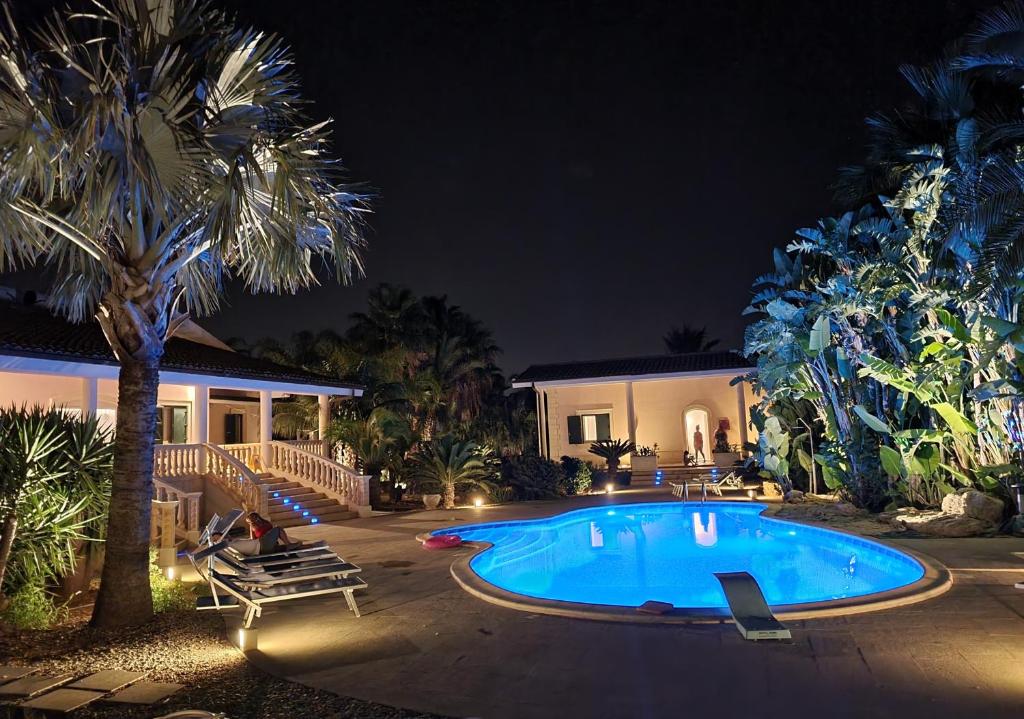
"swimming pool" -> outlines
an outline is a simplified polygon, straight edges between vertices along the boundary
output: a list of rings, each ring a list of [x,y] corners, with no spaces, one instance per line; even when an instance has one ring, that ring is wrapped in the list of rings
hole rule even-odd
[[[467,541],[490,542],[493,546],[471,558],[469,568],[488,584],[516,595],[559,602],[635,607],[651,599],[715,615],[728,606],[714,573],[745,571],[755,576],[771,606],[801,605],[868,596],[901,588],[922,580],[927,569],[914,557],[874,541],[843,533],[761,516],[767,506],[755,503],[711,502],[704,504],[675,502],[603,506],[573,511],[543,519],[482,524],[438,530],[433,534],[457,534]]]

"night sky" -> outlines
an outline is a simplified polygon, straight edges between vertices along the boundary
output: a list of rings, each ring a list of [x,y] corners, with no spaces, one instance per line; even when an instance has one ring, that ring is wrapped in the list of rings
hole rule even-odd
[[[335,118],[335,148],[351,175],[377,193],[367,277],[351,289],[329,284],[295,297],[247,296],[237,287],[229,293],[230,306],[202,323],[221,337],[286,336],[297,329],[346,328],[348,313],[363,309],[367,289],[381,281],[408,286],[419,294],[444,294],[490,326],[505,352],[502,365],[510,374],[536,363],[663,352],[661,337],[672,324],[704,325],[726,348],[740,347],[751,280],[769,268],[771,247],[787,243],[795,230],[834,210],[829,189],[839,166],[861,160],[864,117],[907,96],[896,68],[902,63],[928,61],[965,28],[983,0],[806,0],[779,2],[700,0],[653,2],[369,0],[220,0],[245,22],[281,34],[293,46],[314,119]],[[50,3],[14,0],[26,18]]]

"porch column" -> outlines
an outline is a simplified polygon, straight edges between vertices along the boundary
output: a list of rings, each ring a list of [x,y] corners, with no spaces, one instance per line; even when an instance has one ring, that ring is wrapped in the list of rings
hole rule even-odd
[[[209,387],[205,385],[193,385],[193,406],[190,442],[194,444],[204,444],[210,441],[208,424],[209,416]],[[202,471],[206,472],[206,451],[203,447],[200,451],[200,464]]]
[[[740,447],[742,452],[748,440],[748,420],[744,389],[744,382],[736,383],[739,423]]]
[[[318,396],[318,438],[321,444],[321,451],[325,457],[330,458],[330,454],[327,441],[327,434],[330,422],[330,395],[322,394]]]
[[[209,387],[205,385],[193,385],[193,413],[190,442],[196,444],[209,443],[209,429],[208,425],[209,415]]]
[[[633,389],[633,384],[630,380],[625,383],[626,403],[628,437],[629,441],[635,444],[636,438],[636,424],[634,400]]]
[[[98,409],[98,379],[93,377],[87,377],[82,379],[82,398],[81,409],[83,416],[88,415],[96,416]]]
[[[272,396],[270,391],[266,390],[259,391],[260,415],[260,433],[261,455],[262,462],[265,469],[269,467],[271,463],[272,417]]]

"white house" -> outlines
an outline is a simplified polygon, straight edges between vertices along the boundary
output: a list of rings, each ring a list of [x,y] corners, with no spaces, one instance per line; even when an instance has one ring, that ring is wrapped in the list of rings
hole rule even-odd
[[[564,455],[593,460],[588,450],[592,441],[609,438],[633,440],[638,446],[659,447],[659,466],[682,465],[684,450],[696,457],[695,432],[700,429],[705,459],[710,462],[715,433],[721,425],[727,431],[728,443],[741,446],[753,438],[747,408],[756,401],[748,382],[731,385],[732,380],[753,370],[748,361],[739,354],[728,352],[689,353],[531,366],[513,379],[513,387],[535,389],[541,455],[556,460]]]
[[[266,514],[284,526],[344,519],[368,510],[367,478],[327,457],[325,437],[331,399],[360,396],[363,388],[332,378],[237,353],[194,323],[186,323],[181,332],[169,341],[161,364],[154,476],[158,499],[179,501],[176,522],[183,535],[194,536],[203,517],[227,507],[243,505]],[[97,415],[112,426],[117,403],[118,365],[97,322],[73,324],[53,316],[44,307],[0,299],[0,406],[38,405]],[[275,441],[272,435],[272,399],[297,395],[317,396],[319,400],[319,439],[302,442]]]

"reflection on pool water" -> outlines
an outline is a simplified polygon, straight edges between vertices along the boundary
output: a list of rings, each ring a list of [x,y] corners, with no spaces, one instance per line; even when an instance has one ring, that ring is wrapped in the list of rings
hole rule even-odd
[[[652,599],[688,608],[725,608],[727,602],[713,573],[747,571],[757,579],[770,605],[796,604],[862,596],[906,586],[924,577],[924,567],[910,556],[872,541],[824,529],[759,516],[766,506],[754,503],[712,502],[704,504],[675,502],[608,506],[578,510],[545,519],[473,525],[439,530],[433,534],[459,534],[464,540],[491,542],[494,546],[473,558],[470,567],[483,579],[499,588],[531,597],[573,602],[633,606]]]

